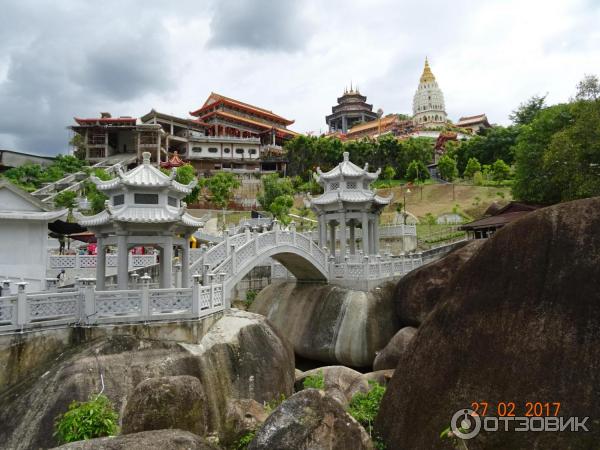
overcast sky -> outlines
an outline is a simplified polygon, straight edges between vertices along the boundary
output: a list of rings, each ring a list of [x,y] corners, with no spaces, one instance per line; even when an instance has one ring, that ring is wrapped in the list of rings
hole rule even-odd
[[[449,1],[335,0],[211,0],[137,1],[107,0],[100,2],[67,0],[0,0],[0,148],[51,154],[66,151],[73,116],[96,117],[100,111],[139,117],[153,108],[166,113],[184,116],[201,105],[212,91],[260,106],[297,122],[290,128],[302,132],[326,130],[324,117],[351,80],[371,103],[386,113],[411,113],[412,100],[426,55],[428,59],[445,97],[447,114],[455,122],[460,116],[487,113],[491,122],[507,124],[510,111],[534,94],[547,94],[550,104],[568,100],[583,74],[600,74],[600,0],[459,0]]]

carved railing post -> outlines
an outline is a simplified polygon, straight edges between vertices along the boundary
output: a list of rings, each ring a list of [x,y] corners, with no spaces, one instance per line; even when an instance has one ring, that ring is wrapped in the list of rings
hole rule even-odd
[[[198,274],[195,274],[191,277],[193,278],[192,291],[192,313],[194,316],[198,316],[201,310],[200,303],[202,284],[202,275]]]
[[[16,322],[17,326],[23,327],[25,325],[29,322],[29,314],[27,302],[26,286],[30,283],[23,281],[20,282],[16,283],[17,287],[17,320]]]
[[[78,287],[83,304],[80,310],[81,315],[80,320],[82,323],[93,324],[97,321],[96,313],[95,290],[96,278],[78,278]]]
[[[212,311],[213,308],[214,300],[214,288],[215,288],[213,280],[213,274],[208,274],[209,286],[210,290],[209,297],[209,307]]]
[[[210,265],[208,264],[203,264],[202,269],[203,283],[204,285],[208,285],[209,283],[209,271]]]
[[[297,240],[296,225],[294,221],[293,220],[290,224],[290,230],[292,234],[292,241],[294,246],[298,245],[297,244]]]
[[[364,279],[368,279],[369,277],[369,256],[365,255],[362,260],[363,264],[363,277]]]
[[[46,290],[52,292],[56,292],[58,288],[58,279],[54,277],[50,277],[45,279],[45,286]]]
[[[2,281],[2,296],[7,296],[11,294],[11,289],[10,285],[12,280],[6,279]]]
[[[275,245],[278,245],[280,228],[279,223],[280,222],[276,219],[274,219],[273,222],[274,239]]]
[[[133,272],[131,275],[131,281],[133,290],[134,289],[138,289],[139,285],[139,275],[137,272]]]
[[[174,267],[175,271],[175,287],[177,288],[181,288],[182,286],[182,266],[180,262],[177,262]]]
[[[231,257],[231,261],[232,275],[236,273],[237,269],[237,262],[236,245],[232,243],[230,251]]]
[[[150,286],[151,278],[148,273],[144,273],[144,274],[140,279],[142,283],[141,296],[141,315],[144,320],[150,319],[151,315],[150,300]]]
[[[225,246],[226,252],[226,256],[229,256],[230,248],[230,239],[229,230],[225,230],[223,234],[224,234]]]

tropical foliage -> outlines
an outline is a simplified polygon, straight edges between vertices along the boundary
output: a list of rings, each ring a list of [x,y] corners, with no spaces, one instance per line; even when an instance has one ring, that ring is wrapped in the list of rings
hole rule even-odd
[[[68,411],[57,416],[55,424],[55,432],[54,434],[61,443],[66,443],[99,437],[115,435],[118,431],[118,414],[114,409],[109,399],[103,395],[99,395],[94,398],[86,402],[81,402],[73,401],[69,406]]]

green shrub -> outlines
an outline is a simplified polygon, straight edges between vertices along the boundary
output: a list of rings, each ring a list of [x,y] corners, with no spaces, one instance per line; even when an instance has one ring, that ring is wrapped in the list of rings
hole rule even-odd
[[[253,289],[250,289],[246,291],[246,296],[245,301],[247,306],[250,306],[253,302],[258,294],[258,291]]]
[[[267,413],[269,414],[275,409],[282,403],[286,400],[286,398],[285,394],[281,393],[280,393],[279,397],[277,397],[268,402],[264,404],[264,407]]]
[[[303,381],[303,385],[304,389],[312,388],[317,389],[324,389],[325,385],[324,380],[324,376],[322,370],[315,375],[311,375],[306,377]]]
[[[236,450],[245,450],[249,446],[250,442],[254,439],[256,434],[256,430],[254,430],[246,433],[239,438],[234,444],[233,448]]]
[[[114,410],[110,401],[105,395],[99,395],[92,399],[86,402],[80,402],[74,401],[70,404],[67,412],[57,415],[55,423],[55,431],[54,435],[62,443],[66,443],[99,437],[115,435],[118,431],[118,413]]]
[[[373,423],[379,410],[380,404],[386,389],[385,387],[373,381],[369,381],[370,389],[367,393],[360,392],[354,395],[350,402],[348,410],[349,414],[357,420],[367,431],[373,438]]]

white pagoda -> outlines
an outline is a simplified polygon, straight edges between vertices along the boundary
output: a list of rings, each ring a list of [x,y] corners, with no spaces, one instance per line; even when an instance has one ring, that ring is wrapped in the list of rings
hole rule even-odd
[[[169,176],[150,164],[150,152],[143,152],[143,164],[128,172],[118,169],[118,177],[104,182],[96,177],[91,177],[97,188],[109,197],[103,211],[93,216],[86,216],[79,213],[74,214],[79,223],[95,233],[97,240],[97,261],[96,268],[97,290],[105,290],[105,263],[107,246],[118,246],[118,269],[117,273],[118,289],[128,289],[128,253],[131,248],[137,246],[150,246],[160,248],[160,288],[170,288],[172,284],[172,270],[173,246],[181,246],[182,287],[187,287],[189,282],[189,238],[203,223],[186,212],[187,205],[181,199],[190,194],[196,183],[195,179],[186,186],[174,180],[176,172],[173,168]]]
[[[310,207],[318,215],[319,233],[319,243],[322,247],[327,246],[332,256],[336,257],[336,232],[339,228],[339,254],[342,261],[348,251],[353,255],[357,253],[357,243],[356,228],[361,228],[362,234],[361,241],[363,256],[379,254],[379,235],[378,231],[379,217],[384,207],[391,202],[392,196],[386,198],[379,196],[370,187],[371,183],[377,179],[380,173],[380,169],[373,173],[368,172],[368,163],[362,168],[349,161],[349,152],[343,152],[343,162],[328,172],[324,173],[318,167],[314,179],[324,188],[324,193],[317,198],[310,198]]]

